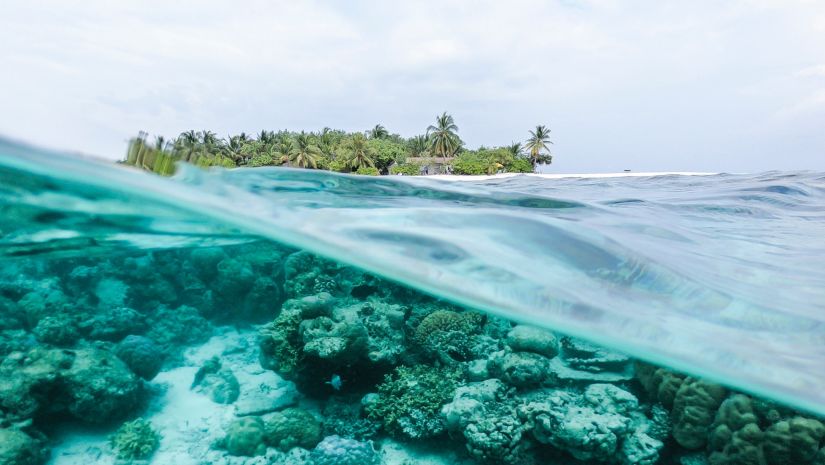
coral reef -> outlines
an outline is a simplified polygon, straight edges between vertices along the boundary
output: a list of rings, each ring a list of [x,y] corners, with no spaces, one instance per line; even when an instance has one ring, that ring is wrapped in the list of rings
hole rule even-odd
[[[165,355],[153,340],[142,336],[129,335],[122,340],[117,346],[115,350],[116,355],[137,375],[146,380],[150,380],[154,378],[162,367]]]
[[[311,452],[310,459],[312,465],[376,465],[381,461],[370,442],[361,442],[356,440],[343,438],[336,436],[328,436],[321,441]]]
[[[269,414],[265,419],[265,442],[269,445],[285,452],[295,447],[299,447],[310,450],[322,440],[322,429],[320,421],[307,411],[299,408],[287,408],[282,411]]]
[[[454,391],[461,381],[461,374],[454,370],[419,365],[412,367],[400,366],[394,373],[386,376],[384,382],[377,387],[378,395],[365,406],[367,414],[372,419],[381,421],[388,433],[412,439],[419,439],[437,436],[445,431],[445,423],[440,414],[442,407],[452,399]]]
[[[138,406],[141,385],[138,379],[121,360],[108,351],[97,349],[66,350],[38,348],[25,353],[17,352],[7,355],[0,365],[0,410],[9,418],[20,420],[29,419],[46,415],[66,414],[85,423],[104,423],[127,415]]]
[[[148,420],[132,420],[139,410],[153,416],[157,404],[142,401],[169,388],[167,369],[177,369],[186,385],[194,372],[192,401],[221,412],[208,436],[202,431],[174,435],[161,420],[166,438],[154,457],[164,454],[169,437],[194,437],[215,447],[200,459],[205,463],[244,465],[283,463],[292,465],[377,464],[395,448],[432,449],[439,456],[477,464],[756,465],[820,465],[825,463],[825,422],[806,414],[733,391],[708,381],[630,360],[626,355],[537,327],[512,322],[452,305],[339,263],[265,242],[251,242],[229,246],[131,252],[109,256],[14,262],[0,271],[0,464],[42,465],[48,454],[47,433],[78,422],[104,429],[123,424],[111,437],[112,448],[121,460],[149,460],[161,439]],[[189,359],[187,348],[238,330],[245,335],[223,349],[210,348],[196,360]]]
[[[263,420],[259,417],[244,417],[234,420],[227,428],[225,438],[220,442],[219,446],[227,450],[229,454],[239,456],[251,456],[262,455],[266,452],[265,437],[265,426]]]
[[[124,423],[115,433],[110,439],[110,444],[116,455],[119,459],[132,460],[144,460],[149,458],[155,451],[159,445],[161,437],[159,433],[153,429],[151,423],[143,419],[136,419],[136,420]]]
[[[49,455],[48,449],[45,445],[44,441],[33,437],[21,430],[12,428],[0,428],[0,465],[40,465],[45,462]]]

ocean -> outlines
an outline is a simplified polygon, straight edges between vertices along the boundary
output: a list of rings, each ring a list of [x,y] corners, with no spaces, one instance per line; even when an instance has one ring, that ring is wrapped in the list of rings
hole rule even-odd
[[[552,464],[825,464],[825,390],[825,174],[812,172],[551,178],[518,176],[458,182],[407,176],[367,177],[285,168],[206,170],[182,166],[173,178],[163,178],[116,164],[0,141],[0,465],[146,463],[261,465],[270,463],[311,464],[495,463]]]

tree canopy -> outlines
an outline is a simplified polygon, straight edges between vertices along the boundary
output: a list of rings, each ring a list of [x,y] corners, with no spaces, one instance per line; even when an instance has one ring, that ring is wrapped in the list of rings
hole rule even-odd
[[[144,131],[130,141],[124,163],[164,175],[173,174],[176,162],[186,162],[202,167],[218,166],[226,168],[280,166],[308,169],[325,169],[363,174],[391,174],[418,175],[429,163],[448,164],[447,170],[457,174],[493,174],[501,172],[531,172],[539,163],[551,163],[549,129],[541,124],[531,130],[525,144],[516,142],[498,147],[468,150],[458,135],[458,127],[452,115],[445,112],[436,117],[436,121],[428,127],[425,133],[406,138],[391,132],[381,124],[362,132],[347,132],[326,127],[317,132],[262,130],[256,133],[241,133],[219,138],[215,132],[190,130],[170,139],[159,136],[150,141]]]

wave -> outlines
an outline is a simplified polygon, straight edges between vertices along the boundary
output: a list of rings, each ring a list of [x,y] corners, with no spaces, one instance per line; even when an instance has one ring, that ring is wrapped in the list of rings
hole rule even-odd
[[[125,248],[153,249],[239,243],[263,237],[345,262],[437,296],[514,320],[535,324],[617,349],[636,357],[713,380],[804,409],[825,415],[825,394],[819,388],[825,380],[825,267],[825,175],[811,172],[772,172],[755,175],[707,174],[703,176],[663,175],[558,178],[518,176],[455,183],[416,177],[359,177],[321,171],[266,168],[205,171],[184,166],[173,179],[157,177],[122,166],[0,141],[0,252],[5,260],[44,254],[64,256],[102,254]]]

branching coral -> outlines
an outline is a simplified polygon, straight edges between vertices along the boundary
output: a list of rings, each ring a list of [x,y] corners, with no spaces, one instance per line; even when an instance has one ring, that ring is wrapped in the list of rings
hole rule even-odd
[[[110,439],[110,444],[118,458],[127,460],[142,459],[148,459],[155,451],[159,445],[161,437],[159,433],[153,429],[151,423],[143,419],[137,419],[133,421],[124,423]]]
[[[454,391],[461,381],[460,373],[456,370],[442,369],[419,365],[414,367],[398,367],[394,374],[387,375],[383,383],[378,386],[378,398],[366,406],[368,417],[381,421],[388,432],[395,435],[415,439],[437,436],[445,431],[444,421],[440,414],[441,408],[453,398]]]

